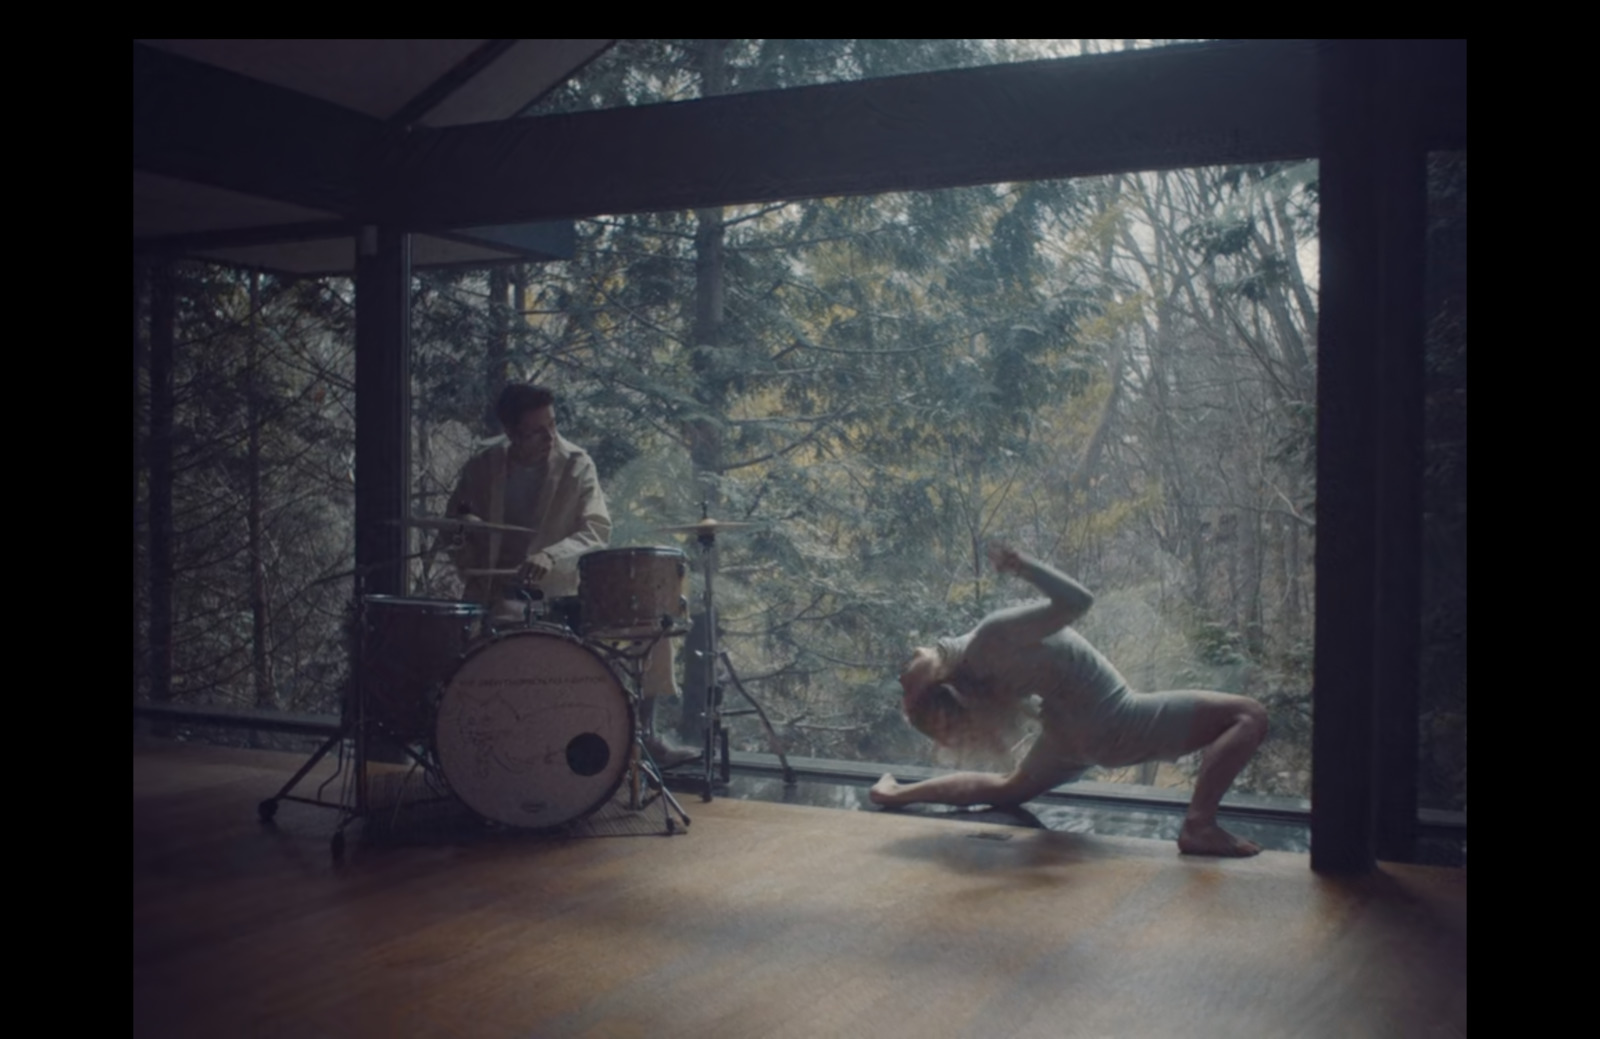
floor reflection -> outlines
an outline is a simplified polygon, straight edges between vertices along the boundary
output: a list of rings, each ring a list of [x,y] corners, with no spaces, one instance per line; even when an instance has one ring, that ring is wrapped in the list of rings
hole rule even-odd
[[[897,811],[964,822],[979,822],[1067,832],[1175,841],[1183,818],[1182,811],[1086,804],[1031,802],[1019,810],[958,809],[919,805]],[[802,780],[791,786],[784,784],[781,778],[735,773],[726,788],[718,787],[717,795],[737,799],[864,811],[884,811],[869,801],[867,784]],[[1285,822],[1225,819],[1227,829],[1270,850],[1304,853],[1309,852],[1309,831],[1305,825]]]

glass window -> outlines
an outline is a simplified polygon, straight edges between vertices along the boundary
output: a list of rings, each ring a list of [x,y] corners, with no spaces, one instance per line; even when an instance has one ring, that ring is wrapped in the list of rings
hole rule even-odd
[[[581,222],[577,258],[494,280],[481,274],[426,275],[415,332],[419,496],[438,502],[485,426],[486,372],[549,383],[560,391],[560,431],[595,458],[615,525],[611,545],[681,547],[694,565],[690,601],[700,603],[699,561],[692,539],[662,531],[703,515],[755,525],[722,535],[715,585],[723,640],[745,685],[774,719],[791,755],[888,764],[1004,767],[1006,756],[940,752],[902,718],[897,676],[913,647],[968,630],[989,611],[1035,597],[1033,588],[988,569],[983,545],[1006,540],[1082,579],[1098,598],[1078,627],[1139,690],[1216,689],[1260,698],[1273,714],[1274,736],[1238,784],[1243,792],[1308,796],[1313,562],[1317,164],[1298,162],[611,217]],[[1183,788],[1193,776],[1194,761],[1099,772],[1091,778]],[[454,594],[453,574],[437,565],[420,578],[419,595]],[[767,751],[758,723],[733,722],[734,750]]]

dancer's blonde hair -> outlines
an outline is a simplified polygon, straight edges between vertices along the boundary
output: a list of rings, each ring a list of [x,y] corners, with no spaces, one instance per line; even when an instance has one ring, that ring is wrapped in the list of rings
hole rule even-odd
[[[908,722],[937,743],[941,751],[939,756],[955,767],[1015,767],[1039,733],[1038,697],[1019,697],[978,688],[969,676],[962,676],[958,640],[941,637],[933,648],[939,659],[934,674],[940,681],[903,700],[903,709]]]

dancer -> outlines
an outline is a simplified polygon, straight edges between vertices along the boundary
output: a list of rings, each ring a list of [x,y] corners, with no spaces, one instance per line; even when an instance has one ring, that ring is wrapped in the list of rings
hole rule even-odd
[[[997,610],[966,635],[938,639],[934,646],[917,648],[900,676],[904,713],[913,726],[943,746],[1005,752],[1036,695],[1042,732],[1020,765],[1007,774],[960,772],[902,785],[887,773],[871,789],[872,802],[889,807],[921,803],[1016,806],[1081,775],[1091,766],[1118,767],[1202,752],[1201,765],[1177,844],[1184,854],[1250,856],[1262,849],[1222,829],[1216,820],[1221,798],[1267,735],[1266,711],[1255,699],[1205,690],[1136,694],[1108,660],[1070,626],[1087,612],[1094,598],[1081,584],[1041,562],[998,543],[987,554],[996,571],[1021,577],[1049,596],[1048,602]]]

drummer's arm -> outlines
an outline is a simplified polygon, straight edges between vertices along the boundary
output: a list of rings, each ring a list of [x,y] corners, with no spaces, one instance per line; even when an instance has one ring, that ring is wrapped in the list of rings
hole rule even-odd
[[[579,454],[574,457],[574,477],[579,488],[580,501],[576,529],[560,540],[535,553],[530,561],[538,562],[537,556],[544,555],[549,559],[551,566],[575,561],[583,553],[608,546],[612,524],[604,494],[600,487],[594,463],[587,454]]]

